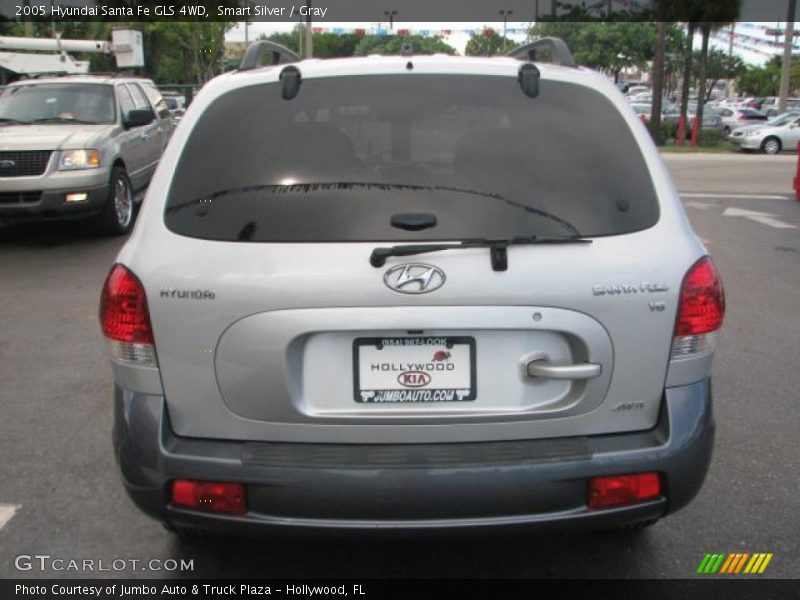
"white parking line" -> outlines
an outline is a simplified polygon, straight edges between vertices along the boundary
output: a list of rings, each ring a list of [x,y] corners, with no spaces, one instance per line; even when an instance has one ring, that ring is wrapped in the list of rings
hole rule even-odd
[[[729,207],[723,211],[722,216],[737,217],[742,217],[774,228],[785,229],[797,229],[797,226],[778,220],[773,214],[740,209]]]
[[[14,505],[0,504],[0,530],[2,530],[7,523],[11,520],[16,512],[22,506],[18,505]]]
[[[699,198],[722,199],[745,199],[768,200],[792,200],[793,198],[787,195],[763,194],[718,193],[683,192],[679,194],[683,198]]]
[[[694,208],[704,210],[711,208],[714,208],[719,206],[718,204],[714,203],[690,202],[685,202],[684,205],[689,208]]]

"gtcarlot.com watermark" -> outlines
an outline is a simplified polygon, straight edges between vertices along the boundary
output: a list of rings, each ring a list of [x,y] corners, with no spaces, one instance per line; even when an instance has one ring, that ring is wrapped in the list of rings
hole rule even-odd
[[[15,557],[14,566],[19,571],[61,572],[65,571],[90,573],[97,572],[148,571],[155,572],[181,572],[194,571],[194,559],[147,559],[123,558],[105,559],[69,558],[57,557],[47,554],[22,554]]]

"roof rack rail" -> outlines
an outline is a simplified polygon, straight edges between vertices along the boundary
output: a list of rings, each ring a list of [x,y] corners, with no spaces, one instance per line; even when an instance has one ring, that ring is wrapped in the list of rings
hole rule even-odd
[[[73,77],[94,77],[117,78],[130,78],[145,79],[147,77],[135,75],[129,72],[97,72],[75,73],[67,73],[60,71],[54,71],[50,72],[42,72],[29,74],[25,75],[27,79],[51,78],[54,77],[62,78]]]
[[[548,50],[551,56],[553,64],[571,67],[577,66],[571,53],[567,45],[561,38],[553,37],[545,37],[521,46],[515,49],[505,56],[519,60],[537,62],[537,53],[541,50]]]
[[[245,71],[254,69],[262,66],[262,61],[266,53],[271,54],[271,60],[269,65],[275,65],[283,63],[290,63],[300,61],[300,57],[296,54],[284,46],[267,40],[260,40],[250,44],[247,49],[239,67],[238,71]]]

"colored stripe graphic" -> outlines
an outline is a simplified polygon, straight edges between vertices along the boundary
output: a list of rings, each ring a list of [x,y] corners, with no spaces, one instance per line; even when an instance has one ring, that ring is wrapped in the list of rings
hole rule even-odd
[[[729,555],[729,559],[728,560],[720,571],[723,574],[732,572],[736,567],[741,556],[741,553],[734,553]]]
[[[722,553],[716,553],[711,556],[711,558],[705,568],[704,573],[711,574],[717,573],[717,572],[725,558],[726,554]]]
[[[715,554],[707,555],[709,558],[702,571],[702,573],[711,573],[713,568],[719,557],[719,554],[713,553]]]
[[[724,563],[720,571],[720,573],[727,573],[734,562],[737,556],[736,554],[730,554],[727,559]]]
[[[758,571],[759,574],[763,573],[766,568],[768,564],[771,560],[773,556],[773,553],[769,553],[767,554],[766,554],[763,562],[762,562],[760,567]]]
[[[741,557],[736,566],[735,570],[731,571],[738,574],[742,569],[744,565],[746,560],[749,556],[749,553],[742,553]]]
[[[745,553],[728,554],[724,553],[706,553],[698,567],[696,572],[699,574],[738,574],[742,573],[747,574],[760,574],[764,572],[767,566],[773,557],[773,553]]]
[[[705,573],[705,569],[707,565],[710,560],[711,556],[710,554],[706,553],[698,568],[697,569],[696,573],[700,574],[701,573]]]
[[[760,553],[755,553],[749,562],[744,571],[745,574],[756,573],[765,555]]]

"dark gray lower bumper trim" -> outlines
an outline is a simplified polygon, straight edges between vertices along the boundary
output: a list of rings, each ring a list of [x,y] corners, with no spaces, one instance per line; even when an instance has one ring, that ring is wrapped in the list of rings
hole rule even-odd
[[[711,456],[714,432],[709,381],[666,390],[658,425],[653,430],[623,434],[515,442],[368,446],[354,445],[259,443],[178,438],[171,430],[163,398],[116,390],[114,438],[117,456],[128,493],[142,510],[155,518],[181,526],[229,531],[276,528],[427,529],[484,526],[606,526],[655,518],[677,510],[690,501],[701,487]],[[249,512],[241,517],[227,517],[180,509],[169,505],[169,483],[176,478],[245,482]],[[629,507],[591,512],[586,506],[586,483],[590,477],[648,471],[661,472],[667,492],[663,499]]]
[[[586,437],[561,439],[451,444],[418,444],[408,445],[396,444],[376,445],[261,443],[244,443],[242,461],[244,465],[289,468],[341,468],[345,466],[355,469],[414,469],[456,467],[501,466],[557,461],[584,460],[591,458]]]

